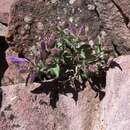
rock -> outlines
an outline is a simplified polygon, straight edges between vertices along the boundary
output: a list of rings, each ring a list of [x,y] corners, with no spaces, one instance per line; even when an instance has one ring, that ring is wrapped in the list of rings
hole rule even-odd
[[[112,68],[108,71],[107,75],[106,95],[100,105],[100,109],[99,116],[97,123],[95,124],[95,128],[92,130],[130,130],[130,111],[129,113],[130,105],[130,86],[129,88],[130,82],[130,55],[126,56],[121,56],[114,60],[116,64],[115,64],[114,68]]]
[[[9,13],[10,9],[10,8],[12,4],[15,0],[1,0],[0,3],[0,8],[1,6],[0,11],[2,13]]]
[[[7,31],[7,27],[0,23],[0,36],[5,36],[5,35]]]
[[[29,16],[25,16],[24,18],[24,22],[28,23],[28,24],[32,22],[32,17],[28,15]]]
[[[8,24],[9,14],[7,13],[1,13],[0,11],[0,23],[3,23],[7,25]]]
[[[128,25],[129,25],[130,13],[130,1],[128,0],[95,0],[94,1],[97,8],[96,9],[102,22],[102,26],[103,26],[105,31],[108,33],[109,37],[110,40],[111,38],[111,42],[116,49],[116,51],[120,54],[118,55],[125,54],[123,55],[128,54],[130,53],[130,29]]]
[[[95,5],[88,4],[88,10],[92,10],[91,11],[95,10],[96,6],[95,8]]]
[[[12,5],[15,0],[1,0],[0,3],[0,22],[4,23],[8,23],[9,14],[11,5]]]
[[[48,88],[44,86],[39,87],[39,84],[34,84],[27,86],[24,85],[26,84],[16,84],[18,85],[7,86],[3,86],[3,98],[2,105],[0,113],[0,130],[54,130],[91,130],[92,125],[94,122],[93,118],[95,118],[95,116],[98,110],[98,106],[99,102],[97,98],[95,98],[95,93],[87,84],[87,86],[83,91],[71,93],[68,89],[68,91],[67,95],[66,95],[59,93],[55,93],[52,88]],[[77,97],[78,98],[77,102],[73,99]],[[55,107],[55,102],[56,104],[56,108],[53,108],[53,104]],[[54,85],[50,87],[55,87]],[[66,96],[68,95],[73,95],[71,96]]]

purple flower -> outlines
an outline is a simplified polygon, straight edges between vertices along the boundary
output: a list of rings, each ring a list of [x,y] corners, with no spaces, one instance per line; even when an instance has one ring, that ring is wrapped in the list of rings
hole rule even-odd
[[[48,40],[48,47],[51,48],[54,46],[56,40],[56,36],[53,32],[51,35],[50,33],[50,38]]]
[[[77,30],[76,26],[74,24],[70,23],[69,25],[69,29],[70,33],[75,34],[76,34]]]
[[[44,38],[41,42],[40,55],[36,57],[39,58],[45,58],[46,56],[46,44]]]
[[[18,73],[24,73],[28,71],[28,68],[24,66],[23,66],[21,67],[20,67],[18,71],[20,72]]]
[[[29,62],[26,58],[20,58],[16,56],[9,56],[8,59],[13,63],[19,64],[23,64]]]
[[[78,35],[85,35],[85,25],[84,24],[82,25],[81,26],[79,29]]]
[[[51,54],[55,56],[60,54],[61,50],[58,48],[54,48],[52,49],[51,50]]]
[[[41,42],[41,51],[45,51],[46,49],[46,44],[44,38]]]
[[[46,59],[46,64],[49,65],[53,64],[53,59],[54,58],[50,57]]]
[[[31,73],[29,80],[30,78],[30,82],[33,82],[36,78],[38,75],[36,72],[32,72],[32,75]]]
[[[90,72],[94,72],[93,73],[97,71],[97,66],[95,65],[89,65],[88,69]]]

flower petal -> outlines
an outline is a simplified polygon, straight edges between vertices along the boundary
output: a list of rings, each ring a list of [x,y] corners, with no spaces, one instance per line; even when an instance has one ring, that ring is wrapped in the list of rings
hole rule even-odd
[[[13,63],[19,64],[23,64],[29,62],[26,58],[20,58],[16,56],[9,56],[8,59]]]
[[[82,25],[81,26],[79,29],[78,35],[85,35],[85,25],[84,24]]]
[[[68,30],[69,28],[70,33],[75,34],[76,34],[77,29],[75,25],[71,23],[70,22],[69,26]]]
[[[48,40],[48,47],[51,48],[54,46],[56,38],[56,36],[53,32],[51,35],[50,33],[50,38]]]

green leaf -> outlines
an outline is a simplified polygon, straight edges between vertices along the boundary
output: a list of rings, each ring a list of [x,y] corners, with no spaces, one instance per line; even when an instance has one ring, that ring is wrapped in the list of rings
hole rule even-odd
[[[52,75],[58,77],[59,77],[60,69],[59,65],[57,64],[55,65],[49,69],[49,71],[51,74]]]
[[[95,50],[97,54],[100,54],[102,51],[101,44],[99,40],[100,39],[98,39],[95,46]]]
[[[86,59],[87,61],[94,60],[95,60],[96,56],[95,57],[92,53],[92,49],[89,45],[85,44],[81,46],[78,50],[79,54],[80,52],[81,57]]]
[[[88,74],[84,72],[83,71],[80,75],[82,79],[87,79],[88,78]]]

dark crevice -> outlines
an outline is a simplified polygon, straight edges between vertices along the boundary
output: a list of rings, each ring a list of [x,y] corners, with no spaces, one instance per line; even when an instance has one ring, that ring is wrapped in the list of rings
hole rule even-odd
[[[8,25],[8,24],[0,21],[0,23],[7,27]]]
[[[96,14],[99,19],[100,17],[100,15],[97,9],[97,6],[95,5],[96,6],[94,11],[95,11]]]
[[[118,45],[116,45],[113,43],[112,43],[115,53],[119,56],[122,54],[118,51],[117,46]]]
[[[6,41],[4,36],[0,36],[0,107],[1,109],[2,101],[2,94],[3,94],[1,86],[1,81],[4,75],[4,74],[8,67],[8,64],[6,60],[6,56],[5,51],[7,50],[8,46],[7,42]]]
[[[120,6],[113,0],[111,0],[114,5],[116,6],[123,18],[126,25],[127,26],[129,22],[130,21],[128,16],[124,13]]]

